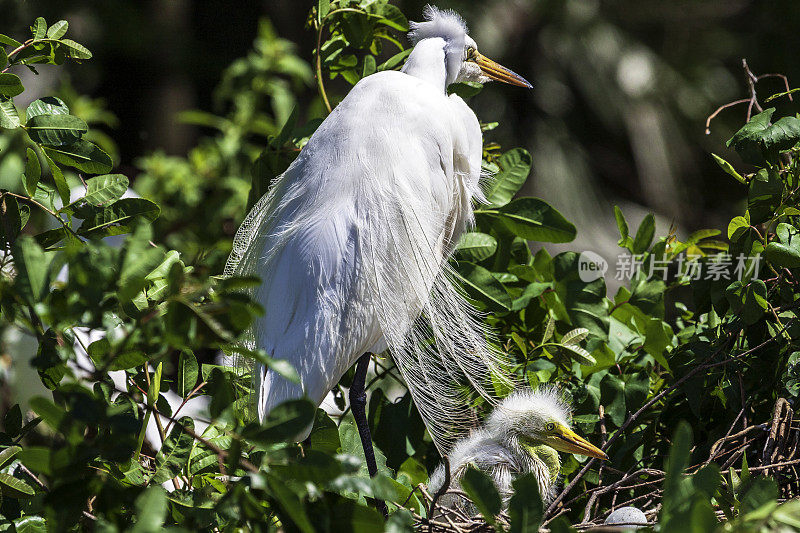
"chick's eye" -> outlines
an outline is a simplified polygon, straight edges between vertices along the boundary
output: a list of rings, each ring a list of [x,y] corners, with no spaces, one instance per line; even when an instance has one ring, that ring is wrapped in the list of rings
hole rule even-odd
[[[475,48],[471,47],[467,47],[466,52],[466,58],[468,59],[472,59],[474,56],[476,51]]]
[[[551,432],[555,430],[555,424],[551,422],[552,423],[547,423],[545,427],[546,431]]]

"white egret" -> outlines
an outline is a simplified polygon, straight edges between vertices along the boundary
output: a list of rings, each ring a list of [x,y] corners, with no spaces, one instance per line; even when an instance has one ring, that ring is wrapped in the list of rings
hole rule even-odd
[[[457,81],[501,81],[530,88],[523,78],[481,55],[458,14],[427,6],[424,22],[413,23],[409,36],[414,46],[401,72],[383,71],[362,79],[323,122],[289,168],[251,210],[237,233],[225,271],[227,275],[257,275],[263,280],[252,296],[265,307],[265,315],[256,321],[247,344],[295,365],[301,382],[293,384],[269,369],[254,368],[254,409],[261,420],[279,403],[305,395],[318,405],[349,368],[358,362],[349,396],[371,474],[376,470],[365,410],[364,381],[370,355],[389,349],[437,446],[443,454],[472,424],[472,413],[464,399],[464,384],[491,398],[491,376],[501,376],[499,355],[491,350],[479,320],[449,280],[447,261],[460,237],[473,221],[472,200],[482,201],[481,178],[482,137],[478,119],[460,97],[446,94],[449,85]]]
[[[545,504],[549,503],[556,495],[561,464],[558,452],[565,452],[603,459],[607,459],[606,454],[570,429],[571,410],[555,387],[542,386],[534,391],[528,390],[518,391],[508,396],[495,408],[482,427],[457,443],[448,457],[451,471],[450,488],[460,489],[460,480],[470,464],[488,474],[493,480],[505,503],[513,494],[512,481],[518,476],[533,472],[538,484],[540,493]],[[447,493],[439,500],[444,508],[460,510],[470,516],[476,512],[475,506],[465,497],[456,493]],[[434,472],[429,483],[429,491],[436,494],[445,482],[444,465],[440,465]]]

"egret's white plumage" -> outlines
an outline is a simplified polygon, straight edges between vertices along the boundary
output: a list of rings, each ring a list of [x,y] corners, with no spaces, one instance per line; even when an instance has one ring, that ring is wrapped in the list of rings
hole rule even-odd
[[[505,503],[512,495],[512,483],[515,478],[526,473],[533,473],[539,485],[539,491],[545,504],[551,501],[556,495],[560,465],[558,451],[584,454],[604,459],[606,455],[570,430],[571,409],[555,386],[541,386],[537,389],[517,391],[506,398],[495,408],[482,427],[456,443],[448,458],[451,471],[450,488],[460,488],[460,481],[467,468],[472,465],[488,474],[494,482]],[[447,493],[441,499],[442,507],[460,510],[470,515],[476,511],[470,500],[457,493]],[[437,492],[445,481],[444,465],[440,465],[431,476],[429,487],[431,493]]]
[[[254,369],[254,408],[260,420],[280,402],[305,395],[318,404],[363,353],[389,349],[437,446],[443,452],[474,423],[464,397],[465,384],[491,398],[490,377],[502,375],[500,356],[491,349],[481,323],[450,282],[447,261],[463,231],[473,222],[472,202],[484,200],[480,185],[482,141],[478,119],[460,97],[446,94],[447,84],[460,79],[488,81],[468,55],[479,56],[462,20],[456,14],[427,7],[424,22],[413,24],[410,36],[415,46],[401,72],[380,72],[362,79],[316,130],[296,160],[249,213],[238,232],[225,271],[226,275],[257,275],[263,280],[252,296],[265,307],[265,315],[257,320],[245,344],[292,363],[301,377],[297,385],[260,366]]]

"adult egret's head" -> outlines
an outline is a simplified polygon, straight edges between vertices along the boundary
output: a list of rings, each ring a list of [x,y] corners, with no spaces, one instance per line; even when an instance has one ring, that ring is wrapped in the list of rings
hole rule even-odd
[[[444,43],[446,70],[446,85],[456,82],[473,82],[484,83],[494,80],[528,88],[533,87],[527,80],[512,71],[481,54],[475,41],[468,35],[466,26],[462,18],[456,13],[450,10],[440,10],[428,4],[424,11],[425,22],[411,22],[410,40],[415,46],[427,39],[442,39]]]
[[[543,445],[557,451],[604,459],[608,459],[606,454],[570,429],[570,409],[554,387],[541,387],[535,390],[525,390],[516,392],[504,399],[489,417],[486,423],[486,430],[498,440],[514,445],[518,444],[527,449],[532,453],[541,454]]]

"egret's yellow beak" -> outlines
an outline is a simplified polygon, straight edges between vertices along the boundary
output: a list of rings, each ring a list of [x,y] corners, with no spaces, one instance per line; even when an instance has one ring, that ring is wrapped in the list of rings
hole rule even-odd
[[[546,444],[556,450],[563,452],[583,455],[600,459],[607,460],[608,456],[601,450],[565,426],[558,425],[555,430],[555,433],[546,439]]]
[[[475,62],[486,76],[494,80],[521,87],[532,88],[531,84],[521,76],[481,54],[476,51],[470,59]]]

